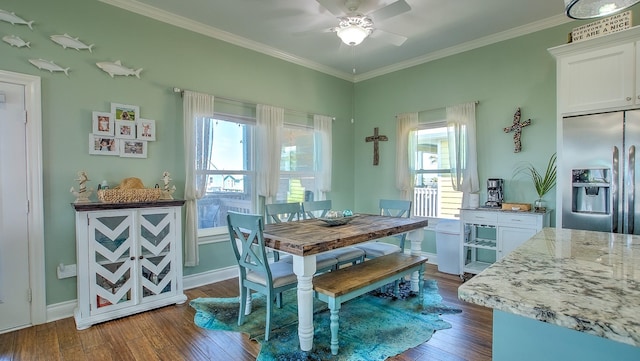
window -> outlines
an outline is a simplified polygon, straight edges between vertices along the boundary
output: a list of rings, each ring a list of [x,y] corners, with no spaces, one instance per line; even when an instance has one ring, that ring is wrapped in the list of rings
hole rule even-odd
[[[225,116],[218,116],[214,119],[212,118],[201,120],[203,124],[199,124],[198,130],[205,132],[206,136],[197,138],[203,139],[203,144],[199,144],[197,155],[198,160],[207,163],[201,168],[205,168],[197,173],[206,179],[206,191],[204,196],[198,200],[198,226],[201,235],[204,235],[203,230],[214,231],[218,227],[225,227],[227,212],[232,211],[247,213],[255,213],[256,207],[256,200],[254,181],[255,175],[253,165],[252,147],[254,126],[250,120]],[[226,232],[225,228],[220,228],[220,233]],[[209,160],[205,161],[208,155]]]
[[[314,129],[308,127],[292,125],[285,125],[283,131],[280,166],[280,181],[276,201],[280,203],[310,201],[314,200],[315,190],[315,157]]]
[[[199,236],[227,233],[226,218],[228,211],[247,213],[257,213],[257,190],[255,184],[254,149],[255,117],[217,114],[215,118],[201,120],[198,129],[202,136],[197,137],[203,141],[198,146],[197,161],[203,164],[198,174],[206,181],[206,193],[198,202],[198,222]],[[283,130],[280,165],[280,183],[275,202],[300,202],[314,199],[316,184],[316,147],[313,127],[286,123]]]
[[[462,192],[453,190],[450,167],[447,128],[446,123],[442,122],[423,124],[415,132],[416,141],[415,170],[416,170],[413,203],[414,215],[418,216],[442,218],[454,218],[458,214],[462,201]]]

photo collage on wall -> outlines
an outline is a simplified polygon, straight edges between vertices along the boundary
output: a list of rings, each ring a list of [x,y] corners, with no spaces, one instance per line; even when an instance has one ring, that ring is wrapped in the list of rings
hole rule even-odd
[[[96,155],[108,155],[132,158],[147,158],[148,141],[156,141],[156,131],[155,120],[140,118],[140,107],[133,105],[111,103],[111,112],[105,112],[94,111],[92,114],[92,132],[89,136],[89,154]]]

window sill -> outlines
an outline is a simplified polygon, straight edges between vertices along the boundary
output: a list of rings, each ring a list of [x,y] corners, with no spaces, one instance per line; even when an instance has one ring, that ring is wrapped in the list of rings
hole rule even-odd
[[[199,231],[198,236],[198,245],[223,242],[228,241],[228,234],[225,230],[221,229],[209,229],[207,230]]]

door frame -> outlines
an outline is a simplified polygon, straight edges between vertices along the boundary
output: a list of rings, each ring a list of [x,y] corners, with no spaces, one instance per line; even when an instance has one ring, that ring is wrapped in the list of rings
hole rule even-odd
[[[25,87],[25,108],[27,112],[26,134],[27,178],[27,187],[29,202],[29,212],[27,216],[29,237],[28,242],[30,282],[31,292],[31,325],[46,323],[45,257],[44,252],[44,217],[43,194],[42,139],[41,79],[36,76],[0,70],[0,81],[22,85]]]

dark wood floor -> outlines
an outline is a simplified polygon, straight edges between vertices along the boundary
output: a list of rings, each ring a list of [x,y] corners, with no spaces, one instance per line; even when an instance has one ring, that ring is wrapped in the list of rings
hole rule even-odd
[[[98,360],[150,361],[157,360],[255,360],[260,346],[243,335],[230,332],[209,331],[198,328],[193,322],[194,310],[187,304],[171,306],[99,324],[82,331],[76,331],[73,317],[0,335],[0,361],[13,360]],[[461,314],[443,315],[442,318],[452,324],[452,328],[436,332],[429,341],[390,359],[395,361],[416,360],[471,361],[491,360],[492,326],[492,310],[466,303],[457,299],[457,287],[462,283],[458,277],[437,272],[437,268],[429,264],[427,277],[436,279],[445,303],[463,309]],[[200,297],[231,297],[237,295],[237,278],[185,291],[189,299]]]

